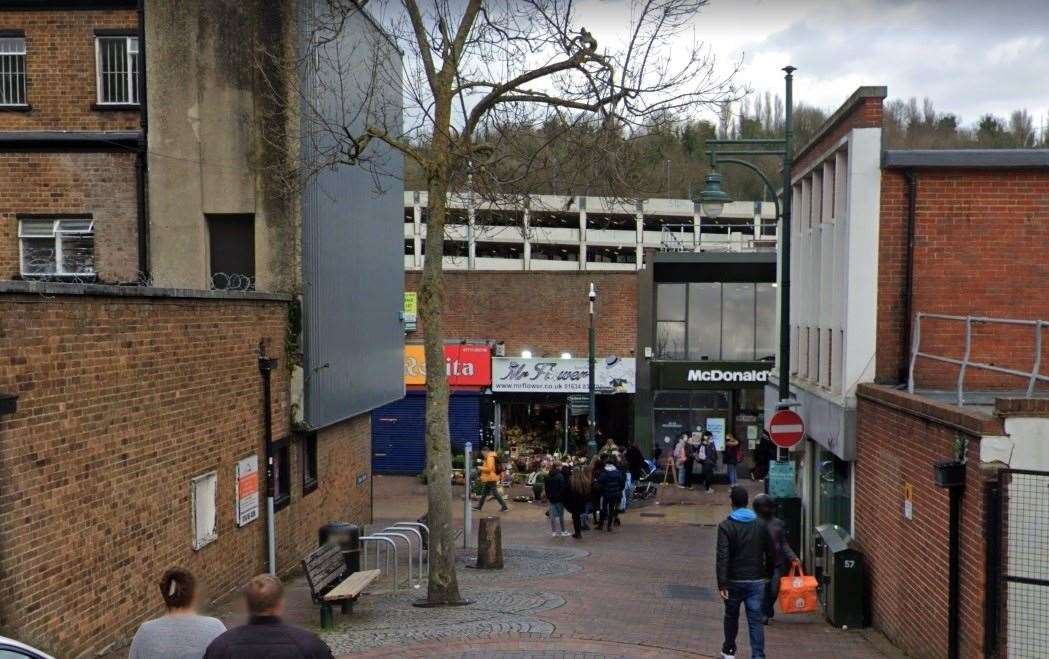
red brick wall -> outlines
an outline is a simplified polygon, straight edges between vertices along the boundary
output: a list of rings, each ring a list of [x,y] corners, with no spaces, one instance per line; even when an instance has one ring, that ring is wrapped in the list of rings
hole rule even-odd
[[[1045,294],[1045,282],[1049,280],[1049,170],[916,170],[917,186],[913,311],[1027,319],[1049,319],[1049,298]],[[885,170],[882,177],[879,265],[877,376],[879,382],[898,382],[906,308],[905,297],[907,185],[902,171]],[[972,359],[1022,370],[1029,369],[1033,359],[1034,329],[985,326],[974,332]],[[922,349],[958,358],[964,354],[964,324],[923,320]],[[917,373],[919,385],[934,387],[954,387],[958,368],[924,361]],[[972,388],[1023,388],[1026,384],[1023,379],[970,370],[965,381]]]
[[[636,346],[637,308],[637,273],[460,271],[444,273],[446,302],[443,318],[443,330],[448,339],[489,339],[505,342],[507,355],[516,355],[527,348],[536,356],[559,356],[564,350],[576,356],[585,355],[588,349],[588,306],[586,297],[589,283],[594,282],[599,295],[596,310],[597,353],[633,356]],[[405,291],[419,291],[419,272],[407,272]],[[422,325],[415,335],[421,337]]]
[[[18,214],[84,214],[95,219],[95,266],[100,281],[111,282],[135,281],[138,267],[137,212],[135,188],[135,155],[130,153],[2,153],[0,157],[0,205],[0,280],[19,278]]]
[[[883,97],[865,97],[855,101],[855,105],[847,110],[843,114],[823,136],[809,144],[804,146],[802,150],[796,153],[792,170],[796,174],[805,172],[818,159],[824,156],[824,152],[852,130],[858,128],[881,128],[883,116]]]
[[[78,656],[130,638],[141,620],[161,613],[155,583],[162,571],[175,564],[190,568],[211,595],[218,596],[265,569],[265,522],[261,518],[240,529],[233,524],[235,461],[253,453],[264,457],[262,391],[256,353],[261,339],[281,364],[273,373],[273,435],[278,439],[289,433],[288,381],[284,351],[287,316],[286,303],[265,301],[0,294],[0,391],[18,393],[18,413],[0,419],[0,632],[19,637],[58,656]],[[277,513],[280,568],[293,568],[316,539],[316,526],[327,520],[369,521],[370,480],[357,487],[357,473],[369,471],[369,420],[367,414],[322,431],[318,440],[319,488],[302,497],[299,443],[291,449],[291,505]],[[191,548],[190,478],[214,470],[218,476],[218,539],[196,552]]]
[[[0,130],[130,130],[139,128],[138,110],[96,110],[92,107],[97,101],[95,53],[95,29],[133,29],[138,25],[134,8],[126,10],[57,10],[0,12],[0,30],[24,30],[26,40],[27,100],[32,109],[28,112],[0,112]]]
[[[869,598],[873,625],[911,657],[939,658],[947,655],[948,523],[948,491],[933,485],[933,463],[953,458],[953,442],[958,435],[969,438],[967,482],[963,496],[961,525],[960,646],[962,657],[982,657],[984,595],[985,591],[984,490],[979,465],[979,434],[1001,434],[1001,423],[989,417],[944,406],[877,385],[860,385],[857,395],[857,458],[855,470],[855,536],[862,547],[869,572]],[[903,485],[913,486],[913,514],[910,520],[903,518]],[[970,429],[962,433],[944,422]]]

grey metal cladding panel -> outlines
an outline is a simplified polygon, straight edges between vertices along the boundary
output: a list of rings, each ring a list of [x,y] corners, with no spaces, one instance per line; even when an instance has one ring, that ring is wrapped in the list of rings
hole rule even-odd
[[[403,159],[400,153],[375,140],[368,147],[373,164],[367,167],[342,165],[325,170],[310,181],[303,197],[303,243],[305,370],[305,420],[311,427],[323,427],[403,397],[403,330],[399,316],[403,302]],[[399,53],[375,32],[375,25],[359,14],[351,17],[346,36],[359,46],[347,49],[349,69],[366,75],[376,52],[393,59],[398,77],[396,84],[383,89],[385,114],[399,126],[402,106]],[[349,117],[354,134],[362,134],[366,125],[363,113],[345,113],[345,103],[335,110]],[[308,81],[316,95],[332,87]]]
[[[883,152],[882,160],[885,168],[1006,168],[1040,168],[1049,167],[1049,149],[956,149],[934,150],[918,149],[908,150],[887,150]]]

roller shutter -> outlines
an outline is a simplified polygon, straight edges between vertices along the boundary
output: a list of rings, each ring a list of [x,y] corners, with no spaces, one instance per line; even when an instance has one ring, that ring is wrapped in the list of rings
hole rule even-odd
[[[372,467],[375,474],[420,474],[425,466],[425,394],[421,392],[411,392],[403,399],[372,411]],[[462,452],[465,441],[472,441],[476,447],[480,436],[480,394],[476,392],[452,392],[449,407],[449,422],[453,451]]]

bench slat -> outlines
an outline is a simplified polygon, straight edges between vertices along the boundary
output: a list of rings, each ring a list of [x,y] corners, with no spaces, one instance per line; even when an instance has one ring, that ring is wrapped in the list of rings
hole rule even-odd
[[[330,585],[340,579],[346,570],[346,565],[339,546],[333,543],[328,543],[313,552],[303,560],[303,566],[306,573],[307,579],[313,593],[317,595],[322,592]]]
[[[358,572],[356,572],[342,582],[323,597],[324,601],[336,601],[346,599],[354,599],[373,581],[380,576],[381,571],[377,569]]]

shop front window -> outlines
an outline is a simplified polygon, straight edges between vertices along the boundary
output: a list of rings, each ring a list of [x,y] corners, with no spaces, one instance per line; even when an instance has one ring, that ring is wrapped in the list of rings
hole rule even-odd
[[[681,433],[688,431],[701,432],[708,427],[708,420],[721,420],[724,426],[715,421],[713,425],[731,430],[731,391],[657,391],[654,396],[653,410],[655,447],[661,451],[661,456],[664,460],[672,451]]]
[[[819,500],[817,525],[828,524],[835,524],[844,528],[851,534],[851,500],[850,463],[840,459],[829,451],[820,448],[817,454],[817,484]]]
[[[770,283],[739,283],[695,282],[690,284],[666,283],[657,284],[656,291],[655,353],[657,359],[705,361],[751,361],[774,357],[776,341],[776,308],[775,287]]]

